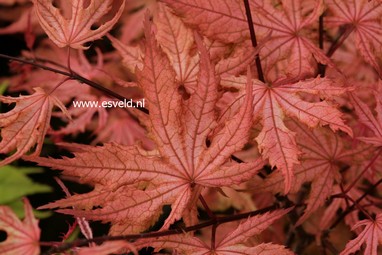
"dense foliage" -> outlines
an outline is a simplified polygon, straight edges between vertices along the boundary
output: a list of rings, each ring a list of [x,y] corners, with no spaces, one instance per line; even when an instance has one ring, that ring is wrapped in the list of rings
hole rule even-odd
[[[4,236],[0,244],[1,254],[154,254],[287,254],[352,254],[359,252],[377,255],[382,241],[382,87],[382,0],[174,0],[0,0],[0,40],[9,46],[0,49],[0,58],[9,61],[9,69],[2,72],[0,91],[0,194],[0,229]],[[36,164],[59,176],[45,175],[63,191],[58,200],[38,205],[37,210],[51,210],[70,216],[75,222],[52,241],[41,238],[40,232],[56,226],[38,225],[37,217],[49,217],[50,212],[33,210],[26,196],[34,194],[33,205],[42,192],[51,192],[51,187],[32,180],[28,175],[43,171],[29,166]],[[18,54],[11,49],[10,41],[21,37],[26,48]],[[96,221],[108,224],[107,232],[94,231]],[[73,183],[88,185],[79,194]]]

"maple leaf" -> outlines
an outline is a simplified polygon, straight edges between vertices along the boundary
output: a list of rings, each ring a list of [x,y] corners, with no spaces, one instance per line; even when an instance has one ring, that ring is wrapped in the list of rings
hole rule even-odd
[[[9,207],[5,206],[0,206],[0,230],[6,231],[7,236],[7,240],[0,242],[0,253],[4,255],[12,255],[16,254],[31,255],[39,255],[40,253],[39,241],[40,235],[40,230],[38,226],[38,220],[35,219],[33,215],[33,211],[31,206],[27,199],[24,199],[25,219],[21,222]]]
[[[312,12],[307,14],[307,10],[300,0],[282,0],[277,6],[269,1],[261,1],[255,0],[250,2],[250,6],[257,37],[262,45],[260,52],[260,57],[263,61],[266,72],[275,71],[274,65],[277,63],[282,66],[283,73],[288,77],[304,77],[309,74],[312,74],[316,67],[317,62],[335,67],[330,59],[307,37],[310,33],[309,29],[313,23],[318,21],[319,16],[323,10],[324,5],[322,0],[315,1],[315,6],[312,6]],[[182,15],[185,22],[196,26],[207,36],[213,39],[217,39],[227,43],[239,43],[245,40],[250,41],[248,26],[243,2],[238,0],[223,0],[211,2],[206,1],[166,0],[162,0],[174,9],[174,11]],[[275,80],[275,77],[269,77],[270,79]]]
[[[382,37],[381,23],[382,5],[374,1],[364,0],[355,1],[353,0],[329,0],[327,2],[329,9],[332,13],[332,15],[326,18],[327,24],[330,27],[338,27],[346,25],[355,33],[355,44],[366,62],[373,66],[380,76],[382,75],[381,62],[380,58],[382,46],[382,42],[380,38]]]
[[[260,118],[263,127],[256,139],[259,149],[264,158],[268,158],[272,166],[277,166],[283,173],[285,180],[285,193],[289,192],[293,179],[293,172],[294,166],[299,164],[298,157],[300,153],[295,138],[295,133],[287,128],[284,123],[285,115],[296,118],[301,122],[312,128],[321,125],[328,125],[334,131],[341,130],[352,136],[352,130],[346,126],[341,118],[342,114],[336,108],[326,101],[316,102],[309,102],[301,99],[300,93],[306,93],[320,96],[326,98],[344,93],[348,89],[332,86],[332,83],[328,78],[318,78],[301,81],[292,84],[288,83],[282,84],[265,84],[258,80],[253,79],[254,113],[254,118]],[[221,84],[226,87],[233,87],[238,89],[242,89],[247,79],[244,75],[239,77],[225,76],[222,79]],[[228,107],[234,107],[235,103],[240,102],[243,94]],[[228,108],[227,113],[231,112]]]
[[[23,96],[16,98],[0,96],[0,101],[4,103],[16,103],[16,106],[11,111],[0,114],[0,119],[1,135],[2,139],[0,143],[0,153],[9,153],[16,149],[17,151],[7,158],[0,162],[0,166],[6,165],[22,156],[26,153],[37,143],[37,146],[34,152],[31,156],[37,156],[41,151],[45,135],[48,129],[52,110],[54,106],[57,106],[70,118],[63,104],[54,96],[48,94],[40,88],[34,88],[35,92],[33,95]]]
[[[376,118],[371,111],[366,103],[365,103],[354,94],[350,94],[350,98],[353,106],[354,106],[355,111],[359,118],[361,122],[365,125],[371,130],[372,130],[375,135],[374,137],[358,137],[358,139],[375,146],[382,146],[382,97],[380,91],[374,91],[374,96],[377,102],[375,110],[377,114]],[[382,85],[382,81],[380,80],[378,85]]]
[[[252,7],[257,15],[255,22],[255,27],[262,27],[269,28],[271,32],[270,37],[260,51],[260,57],[264,64],[264,68],[268,74],[273,68],[276,63],[281,66],[282,71],[287,77],[302,78],[313,74],[317,66],[317,62],[334,67],[331,61],[308,37],[311,33],[310,29],[314,23],[318,23],[318,18],[322,13],[324,6],[323,0],[318,0],[309,5],[310,14],[304,6],[302,1],[298,0],[280,0],[281,6],[274,6],[265,1],[256,0],[252,2]],[[283,78],[278,73],[277,78],[272,77],[272,80]]]
[[[340,174],[340,171],[345,162],[352,167],[356,167],[359,163],[356,156],[363,152],[364,148],[351,148],[348,143],[345,143],[343,139],[326,128],[316,128],[313,130],[307,128],[297,121],[293,119],[287,122],[287,126],[297,133],[296,138],[297,144],[302,153],[301,159],[301,164],[296,166],[294,170],[294,180],[291,191],[293,193],[297,193],[305,182],[312,182],[309,196],[306,202],[307,206],[304,213],[295,225],[299,225],[311,216],[319,207],[323,205],[326,200],[333,192],[333,187],[335,182],[340,183],[342,178]],[[284,184],[283,186],[284,179],[282,174],[278,171],[274,171],[264,180],[256,180],[250,185],[256,193],[261,192],[270,191],[275,194],[283,192]]]
[[[70,0],[71,10],[71,17],[69,20],[61,14],[59,9],[53,6],[52,0],[33,0],[36,14],[42,27],[49,37],[57,46],[62,47],[67,46],[78,49],[86,49],[87,47],[82,46],[84,43],[98,39],[104,35],[115,25],[122,13],[125,5],[125,0],[122,3],[119,9],[113,18],[93,30],[91,26],[105,15],[111,8],[112,0],[90,0],[86,6],[84,0]]]
[[[154,148],[153,143],[146,136],[144,128],[127,114],[126,111],[118,109],[112,109],[108,114],[108,120],[106,126],[101,128],[98,128],[97,137],[92,144],[96,144],[99,142],[114,142],[123,145],[133,145],[137,140],[142,142],[142,147],[149,150]]]
[[[140,70],[143,66],[142,59],[141,55],[142,55],[141,49],[137,46],[133,47],[134,46],[128,46],[124,44],[116,38],[108,34],[107,36],[112,43],[113,47],[117,50],[122,57],[123,58],[122,62],[123,64],[129,71],[134,72],[137,66]]]
[[[154,23],[158,29],[156,34],[157,42],[161,45],[163,50],[167,55],[176,73],[177,81],[181,84],[190,89],[194,89],[197,77],[199,65],[198,66],[199,58],[198,54],[192,54],[194,47],[193,31],[184,24],[180,18],[171,13],[169,8],[163,4],[158,3],[158,10],[154,18]]]
[[[291,251],[284,248],[284,246],[270,243],[263,243],[250,247],[244,244],[249,238],[255,235],[258,235],[272,224],[276,220],[288,213],[293,208],[278,210],[251,217],[251,218],[240,223],[236,229],[229,233],[221,240],[212,246],[205,243],[198,238],[187,235],[189,234],[163,237],[154,239],[140,240],[135,244],[140,247],[154,246],[160,249],[163,248],[170,248],[177,252],[176,254],[203,255],[201,254],[228,255],[240,254],[243,255],[272,255],[270,254],[290,255],[295,254]]]
[[[247,20],[245,12],[245,8],[243,2],[238,0],[220,0],[210,1],[198,0],[194,1],[182,0],[161,0],[182,16],[184,21],[188,24],[191,24],[198,27],[204,34],[210,38],[218,40],[227,43],[239,43],[250,39]]]
[[[255,175],[262,166],[262,160],[238,164],[227,161],[233,153],[241,149],[247,141],[252,121],[252,95],[251,86],[247,85],[247,95],[238,113],[217,133],[210,140],[210,146],[206,146],[206,139],[216,123],[215,105],[217,100],[217,87],[214,70],[207,53],[199,37],[195,37],[200,56],[197,90],[185,101],[179,92],[175,73],[168,58],[158,45],[147,17],[145,24],[146,47],[143,70],[137,70],[138,83],[143,89],[150,112],[148,127],[152,139],[156,142],[158,151],[146,152],[135,146],[128,147],[115,144],[106,144],[102,147],[70,145],[77,150],[72,159],[48,159],[40,158],[35,161],[43,165],[63,170],[66,175],[79,176],[82,181],[95,185],[94,190],[86,194],[73,196],[42,207],[42,208],[67,207],[84,208],[75,210],[69,209],[59,211],[90,219],[112,222],[111,234],[138,232],[145,230],[157,220],[164,205],[171,205],[172,210],[163,227],[166,228],[172,223],[183,216],[193,220],[196,216],[195,204],[203,187],[218,187],[241,183]],[[90,209],[98,206],[102,208]]]
[[[375,220],[368,219],[360,221],[353,226],[352,231],[362,226],[366,226],[365,227],[362,232],[354,239],[347,243],[346,248],[339,254],[341,255],[352,254],[361,249],[361,247],[365,242],[366,246],[364,254],[371,255],[377,255],[377,248],[378,244],[382,244],[382,214],[378,214]]]

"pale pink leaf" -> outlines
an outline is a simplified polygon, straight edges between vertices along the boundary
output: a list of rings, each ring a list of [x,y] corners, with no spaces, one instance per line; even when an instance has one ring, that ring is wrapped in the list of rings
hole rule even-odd
[[[54,96],[48,94],[40,88],[34,88],[35,92],[33,95],[16,97],[18,98],[0,96],[0,101],[9,104],[16,103],[16,106],[8,112],[0,114],[0,119],[1,135],[2,139],[0,143],[0,153],[9,153],[16,149],[15,153],[0,162],[0,166],[5,165],[21,157],[29,151],[33,146],[37,145],[35,150],[32,156],[37,156],[41,151],[46,133],[49,127],[49,124],[53,107],[57,106],[68,116],[65,106]]]
[[[71,18],[64,17],[58,8],[54,7],[51,0],[33,0],[35,11],[41,25],[50,38],[57,46],[62,47],[67,46],[78,49],[86,49],[83,44],[100,38],[106,34],[115,24],[118,20],[122,13],[125,5],[125,0],[122,3],[114,17],[110,20],[101,25],[96,29],[92,31],[92,26],[110,11],[112,2],[111,0],[91,0],[86,6],[84,0],[70,0],[71,8]]]
[[[354,239],[347,243],[346,247],[339,255],[346,255],[354,253],[360,249],[365,242],[366,246],[364,253],[370,255],[377,255],[377,246],[382,243],[382,215],[378,214],[375,220],[366,219],[359,222],[353,226],[352,230],[353,230],[362,226],[366,226],[365,227],[362,232]]]
[[[32,207],[27,199],[24,199],[24,203],[25,219],[22,221],[20,221],[10,208],[6,206],[0,206],[0,230],[5,231],[7,235],[7,237],[5,241],[0,242],[0,253],[4,255],[13,255],[17,254],[30,255],[40,255],[39,237],[40,239],[40,230],[38,226],[38,220],[34,218]]]

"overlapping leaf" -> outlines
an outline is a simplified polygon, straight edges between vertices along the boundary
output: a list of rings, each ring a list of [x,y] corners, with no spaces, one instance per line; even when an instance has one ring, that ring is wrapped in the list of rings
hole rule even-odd
[[[244,244],[251,237],[259,234],[271,225],[276,220],[280,218],[292,209],[287,209],[285,210],[279,210],[255,216],[239,224],[239,226],[233,231],[229,233],[221,240],[216,243],[214,247],[208,245],[199,239],[188,235],[182,235],[162,237],[155,239],[142,240],[137,243],[137,246],[141,246],[154,245],[159,248],[172,248],[176,254],[193,255],[244,255],[270,255],[274,254],[287,255],[295,254],[292,251],[288,250],[283,246],[269,243],[262,243],[251,247]]]
[[[359,137],[358,139],[376,146],[382,146],[382,98],[380,92],[375,91],[374,96],[377,102],[376,107],[377,116],[374,116],[366,103],[365,103],[354,94],[350,94],[350,98],[357,114],[361,122],[365,125],[371,130],[372,130],[375,135],[374,137]],[[382,85],[382,82],[379,82],[379,85]]]
[[[77,195],[48,205],[42,208],[69,207],[83,208],[84,210],[65,209],[60,211],[89,219],[113,222],[111,234],[139,232],[144,230],[154,223],[161,213],[163,205],[171,205],[172,210],[163,227],[166,228],[176,220],[181,218],[187,209],[195,213],[194,206],[203,186],[214,187],[227,186],[247,180],[257,173],[262,164],[260,160],[243,164],[226,163],[232,153],[239,150],[247,142],[249,129],[252,123],[252,92],[249,84],[246,89],[247,95],[237,115],[226,123],[225,127],[212,138],[210,146],[206,146],[206,139],[217,121],[214,109],[217,98],[217,86],[213,67],[199,37],[195,37],[200,53],[200,58],[197,88],[188,100],[184,100],[178,90],[176,74],[167,57],[158,45],[148,20],[146,20],[146,48],[143,70],[137,70],[138,82],[145,94],[150,116],[149,131],[158,148],[158,152],[147,152],[135,147],[127,147],[115,144],[107,144],[102,147],[74,146],[78,152],[74,153],[75,158],[53,159],[38,158],[38,164],[63,170],[66,175],[79,176],[83,182],[91,183],[96,187],[88,194]],[[91,210],[98,206],[102,208]]]
[[[62,14],[58,8],[54,7],[51,0],[33,0],[35,11],[41,25],[50,38],[57,46],[62,47],[67,46],[78,49],[86,49],[83,44],[90,41],[98,39],[104,35],[115,25],[122,13],[124,7],[125,1],[123,1],[119,9],[113,18],[101,25],[96,29],[92,29],[93,25],[109,12],[111,8],[112,0],[91,0],[86,6],[84,0],[70,0],[71,10],[71,18],[69,19]]]
[[[358,228],[362,226],[366,226],[363,230],[356,238],[352,240],[347,244],[345,248],[339,255],[346,255],[353,254],[359,250],[360,250],[363,244],[367,244],[364,253],[366,255],[378,255],[377,249],[378,245],[382,243],[382,214],[378,214],[375,220],[368,219],[360,221],[352,227],[353,230]]]
[[[0,253],[4,255],[12,255],[16,254],[31,255],[40,255],[39,237],[40,239],[40,230],[38,226],[38,220],[34,219],[32,208],[28,201],[24,200],[25,219],[21,222],[8,206],[0,206],[0,230],[5,231],[7,235],[7,239],[0,243]]]
[[[295,178],[290,192],[297,193],[305,182],[312,182],[309,196],[306,202],[307,206],[303,215],[296,224],[299,225],[307,219],[321,206],[322,206],[328,197],[333,194],[333,186],[335,182],[340,183],[341,178],[340,171],[345,162],[351,163],[354,168],[358,162],[356,162],[356,155],[360,154],[362,148],[352,150],[348,144],[347,147],[342,138],[325,128],[318,128],[311,130],[294,120],[287,122],[288,127],[297,132],[296,138],[297,144],[302,153],[301,160],[301,164],[296,166],[294,170]],[[268,177],[264,180],[254,182],[251,186],[255,192],[259,192],[270,191],[274,193],[279,193],[283,192],[283,185],[284,179],[282,175],[279,171],[275,171]]]
[[[264,158],[268,158],[272,166],[277,166],[282,172],[285,178],[285,192],[289,191],[292,183],[294,166],[299,164],[298,156],[300,152],[296,143],[295,134],[285,126],[284,119],[286,116],[295,117],[301,122],[312,128],[317,126],[328,125],[334,131],[341,130],[351,135],[353,130],[346,126],[341,118],[342,114],[332,105],[326,101],[316,102],[309,102],[302,99],[299,95],[301,93],[306,93],[320,96],[326,98],[343,93],[347,90],[339,87],[334,87],[329,79],[323,78],[316,78],[292,84],[265,84],[257,80],[253,80],[254,110],[254,118],[260,119],[263,127],[256,139],[260,151]],[[226,76],[222,81],[223,85],[229,87],[242,88],[246,82],[246,77],[236,77]],[[234,107],[235,103],[230,106]],[[240,101],[239,98],[236,102]]]
[[[310,75],[316,70],[317,62],[333,66],[329,58],[313,43],[309,37],[310,29],[314,27],[314,23],[318,24],[318,17],[322,13],[324,5],[322,0],[314,1],[314,6],[311,4],[308,11],[300,0],[281,0],[281,6],[270,1],[252,0],[250,4],[254,25],[258,39],[266,41],[260,51],[260,57],[265,65],[265,69],[266,73],[273,71],[269,76],[270,79],[275,80],[275,64],[280,65],[276,68],[282,72],[278,74],[277,80],[282,75],[295,78]],[[238,0],[204,1],[170,0],[162,0],[174,9],[174,11],[182,15],[186,23],[198,26],[201,31],[207,36],[211,38],[220,40],[227,43],[238,43],[249,39],[249,33],[246,14],[243,2]]]
[[[54,96],[47,94],[40,88],[35,88],[35,94],[28,96],[21,96],[16,98],[0,96],[0,101],[9,104],[16,103],[15,108],[8,112],[0,114],[0,119],[1,135],[2,139],[0,143],[0,153],[9,153],[16,149],[16,152],[7,158],[0,162],[0,166],[6,165],[27,153],[31,148],[37,144],[35,151],[32,155],[37,156],[40,152],[42,148],[44,138],[49,126],[52,110],[54,106],[58,106],[64,113],[67,113],[64,105]]]
[[[382,33],[382,28],[381,30],[382,21],[381,17],[382,11],[382,4],[375,1],[365,0],[330,0],[327,1],[329,9],[333,14],[327,18],[327,25],[333,27],[339,27],[345,25],[354,32],[356,43],[355,41],[356,46],[365,60],[371,65],[372,65],[381,77],[382,73],[381,65]]]

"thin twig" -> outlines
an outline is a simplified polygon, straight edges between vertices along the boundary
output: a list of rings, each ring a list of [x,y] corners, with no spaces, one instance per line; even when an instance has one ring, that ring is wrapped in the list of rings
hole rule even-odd
[[[244,3],[246,12],[247,20],[249,28],[251,39],[252,45],[255,49],[257,46],[257,41],[252,18],[250,7],[248,0],[244,0]],[[265,79],[264,76],[260,59],[259,54],[256,54],[255,62],[256,62],[257,71],[259,80],[265,83]]]
[[[73,71],[71,72],[64,71],[37,63],[35,60],[27,59],[0,54],[0,57],[3,58],[19,62],[26,64],[32,65],[39,68],[66,76],[73,80],[76,80],[80,82],[88,85],[112,97],[122,101],[130,101],[131,99],[125,97],[103,86],[84,77]],[[132,106],[137,109],[146,114],[149,114],[149,112],[146,108],[139,106],[134,102],[132,102]]]
[[[319,18],[319,48],[323,50],[324,48],[324,37],[325,33],[324,26],[324,17],[325,13],[323,13]],[[325,77],[326,65],[319,63],[318,64],[318,72],[320,75],[320,77]]]
[[[382,183],[382,179],[381,179],[373,185],[361,196],[356,200],[354,201],[353,205],[349,207],[344,211],[341,214],[333,224],[329,227],[328,231],[331,230],[341,222],[346,215],[353,211],[353,210],[356,206],[356,204],[358,204],[368,195],[379,185]]]
[[[62,252],[75,247],[80,247],[85,246],[92,242],[99,244],[108,241],[126,240],[132,242],[139,239],[143,239],[159,237],[174,235],[184,233],[191,232],[215,225],[217,226],[224,223],[235,221],[239,220],[244,219],[275,210],[279,208],[279,206],[275,205],[258,210],[240,214],[229,216],[221,217],[217,217],[208,221],[192,226],[181,229],[178,228],[174,229],[156,232],[152,232],[146,233],[129,235],[117,236],[104,236],[96,237],[92,239],[81,239],[71,242],[63,243],[57,247],[57,242],[52,243],[48,242],[39,243],[43,246],[56,246],[43,254],[49,255]]]

